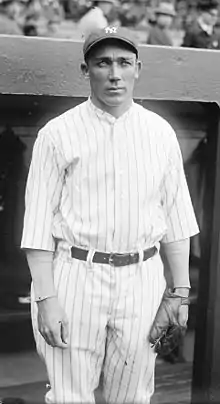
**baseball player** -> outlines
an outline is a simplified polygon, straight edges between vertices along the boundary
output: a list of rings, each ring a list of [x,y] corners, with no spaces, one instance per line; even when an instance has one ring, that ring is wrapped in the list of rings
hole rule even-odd
[[[81,66],[83,74],[90,81],[91,95],[87,100],[50,121],[40,130],[34,146],[26,192],[26,208],[21,246],[25,249],[33,281],[32,288],[32,316],[34,333],[38,352],[45,362],[50,382],[50,389],[46,395],[46,403],[94,403],[94,391],[98,387],[101,371],[103,396],[108,403],[149,403],[154,390],[154,371],[156,354],[149,341],[149,333],[166,286],[159,250],[163,248],[169,263],[173,285],[173,291],[184,298],[189,295],[189,237],[197,233],[198,229],[185,178],[179,145],[174,131],[166,121],[156,114],[147,110],[133,101],[133,89],[141,69],[136,40],[132,33],[125,28],[109,27],[92,32],[86,39],[83,46],[84,60]],[[179,309],[179,322],[185,326],[188,316],[188,305],[182,305]]]

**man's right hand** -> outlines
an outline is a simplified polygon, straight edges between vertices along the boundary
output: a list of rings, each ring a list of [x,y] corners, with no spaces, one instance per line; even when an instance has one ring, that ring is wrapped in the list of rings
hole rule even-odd
[[[38,309],[38,327],[39,331],[47,343],[53,347],[58,347],[64,349],[68,347],[68,338],[69,334],[68,325],[68,321],[66,315],[60,305],[57,297],[51,297],[37,303]]]

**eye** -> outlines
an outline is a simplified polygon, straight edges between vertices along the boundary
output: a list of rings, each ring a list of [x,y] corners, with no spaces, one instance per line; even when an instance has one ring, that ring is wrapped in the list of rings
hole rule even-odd
[[[106,67],[107,66],[107,62],[104,60],[99,61],[97,64],[99,67]]]
[[[129,60],[122,60],[121,63],[122,66],[128,66],[132,64]]]

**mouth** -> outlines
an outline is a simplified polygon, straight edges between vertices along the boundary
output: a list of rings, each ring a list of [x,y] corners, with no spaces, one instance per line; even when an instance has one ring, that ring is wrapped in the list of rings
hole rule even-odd
[[[124,91],[124,88],[120,87],[111,87],[107,89],[108,92],[115,93]]]

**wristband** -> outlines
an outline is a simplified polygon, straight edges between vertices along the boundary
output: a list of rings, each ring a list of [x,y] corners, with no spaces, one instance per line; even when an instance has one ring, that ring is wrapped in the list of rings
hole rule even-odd
[[[186,290],[190,291],[190,287],[174,287],[172,291],[174,294],[179,295],[183,297],[189,298],[187,297],[189,297],[189,293],[188,296],[183,296],[181,293],[177,292],[177,290],[182,289],[188,289]]]
[[[55,297],[58,295],[54,294],[53,295],[39,296],[35,298],[35,302],[40,302],[49,298]]]

